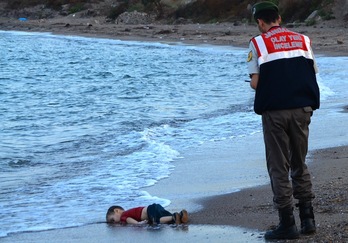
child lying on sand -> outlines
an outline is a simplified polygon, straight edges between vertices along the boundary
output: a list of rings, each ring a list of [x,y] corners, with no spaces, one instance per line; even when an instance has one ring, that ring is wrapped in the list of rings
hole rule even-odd
[[[107,223],[138,224],[142,224],[146,223],[151,224],[157,224],[161,223],[170,224],[179,224],[184,223],[184,224],[188,222],[188,212],[184,209],[179,213],[175,212],[173,214],[164,209],[161,205],[157,204],[153,204],[146,207],[138,207],[126,210],[119,206],[111,206],[108,210],[106,215],[106,219]]]

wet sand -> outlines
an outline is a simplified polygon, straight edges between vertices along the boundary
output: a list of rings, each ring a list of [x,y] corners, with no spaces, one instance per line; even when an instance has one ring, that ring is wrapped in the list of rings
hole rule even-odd
[[[277,213],[273,208],[271,201],[272,195],[270,185],[249,188],[238,192],[215,196],[205,197],[193,200],[198,205],[203,205],[198,211],[190,212],[190,220],[188,225],[171,226],[163,225],[158,229],[146,227],[118,226],[113,227],[103,223],[98,223],[79,227],[12,234],[4,238],[0,238],[0,242],[112,242],[116,241],[127,242],[188,242],[264,242],[263,235],[265,231],[278,223]],[[303,236],[299,239],[291,242],[346,242],[348,238],[348,197],[346,190],[348,183],[348,146],[344,146],[313,151],[309,157],[309,166],[313,179],[314,189],[316,196],[314,203],[317,228],[317,233],[309,236]],[[176,171],[164,184],[155,186],[155,190],[160,190],[164,195],[168,191],[181,192],[181,187],[171,181],[178,180],[189,181],[186,174]],[[179,195],[184,197],[183,201],[189,202],[195,195],[187,195],[183,194]],[[169,207],[178,209],[181,205],[175,203]],[[298,211],[295,210],[296,218],[299,227]],[[173,185],[169,188],[163,188],[169,184]],[[202,175],[208,172],[202,169]],[[228,156],[222,153],[222,157]]]
[[[348,147],[344,146],[314,151],[310,157],[309,169],[311,173],[316,198],[313,202],[317,226],[317,233],[312,236],[303,236],[295,242],[348,242],[348,194],[345,192],[348,185]],[[272,194],[270,185],[266,185],[240,191],[236,193],[213,197],[202,200],[204,207],[202,211],[191,214],[191,223],[203,223],[215,225],[231,225],[255,229],[259,231],[263,232],[278,224],[278,219],[277,212],[272,205]],[[300,225],[297,208],[294,209],[298,227]],[[209,217],[209,222],[206,221]]]

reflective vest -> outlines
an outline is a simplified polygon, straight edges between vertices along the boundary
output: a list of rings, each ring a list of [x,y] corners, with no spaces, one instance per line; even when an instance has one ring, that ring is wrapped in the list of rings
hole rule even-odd
[[[270,110],[277,110],[298,108],[307,106],[311,106],[314,110],[319,108],[319,88],[316,79],[314,64],[314,57],[310,45],[310,39],[306,36],[278,26],[272,28],[267,32],[253,38],[252,41],[256,49],[258,57],[258,64],[260,68],[259,79],[255,96],[254,109],[257,114],[262,114],[263,111]]]

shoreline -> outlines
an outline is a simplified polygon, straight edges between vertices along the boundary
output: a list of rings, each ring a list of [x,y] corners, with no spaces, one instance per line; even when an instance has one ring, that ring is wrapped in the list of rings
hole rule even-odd
[[[61,35],[72,35],[99,38],[108,38],[131,41],[143,41],[173,43],[220,45],[246,48],[250,38],[258,33],[256,26],[250,25],[235,26],[225,23],[200,25],[196,24],[184,25],[136,25],[136,26],[104,24],[88,26],[88,19],[70,20],[66,19],[42,22],[34,21],[23,22],[11,21],[12,25],[0,19],[0,29],[23,31],[48,32]],[[315,213],[318,226],[318,233],[312,236],[303,237],[295,242],[338,242],[348,239],[348,223],[343,220],[347,214],[348,199],[343,190],[348,187],[346,166],[348,155],[348,146],[330,148],[314,150],[309,153],[310,162],[309,167],[313,179],[313,186],[317,197],[314,201]],[[196,198],[195,201],[203,207],[190,213],[191,223],[194,228],[198,225],[221,226],[225,225],[246,228],[253,232],[266,231],[269,227],[278,223],[277,214],[273,208],[271,190],[269,184],[261,186],[251,187],[237,192]],[[312,39],[314,46],[314,53],[332,56],[348,56],[347,34],[334,28],[330,32],[330,28],[299,27],[292,30],[308,35]],[[39,237],[43,232],[37,232],[12,234],[0,240],[7,239],[17,240],[20,235],[25,235],[33,242],[35,237]],[[68,229],[53,230],[57,235],[57,242],[66,240],[66,233]],[[83,238],[86,226],[76,228],[76,234],[86,243],[88,238]],[[176,208],[183,205],[185,200],[191,200],[185,197],[177,199],[171,207]],[[177,185],[170,185],[171,180],[177,180],[178,174],[163,183],[169,185],[175,192]],[[166,189],[163,184],[149,189],[154,192]],[[202,237],[198,232],[193,238],[192,234],[188,239],[195,240],[205,236],[204,231]],[[100,225],[92,225],[87,229],[96,232]],[[222,154],[230,156],[226,149]],[[216,151],[217,157],[221,156],[220,151]],[[298,215],[295,222],[299,225]],[[257,151],[259,158],[262,151]],[[202,227],[206,230],[205,226],[197,226]],[[187,197],[195,197],[191,195]]]
[[[249,40],[254,36],[260,34],[256,25],[243,23],[238,26],[232,23],[198,24],[177,24],[173,25],[165,24],[144,24],[134,25],[106,23],[104,18],[77,18],[69,16],[59,18],[36,20],[21,21],[14,19],[0,17],[0,30],[11,31],[42,32],[47,32],[60,35],[71,35],[98,38],[108,38],[127,41],[142,41],[166,43],[179,43],[200,45],[202,44],[230,46],[248,48]],[[289,29],[309,36],[312,41],[314,54],[333,56],[348,56],[348,37],[347,24],[334,21],[326,21],[314,26],[300,26],[289,28]]]
[[[347,170],[348,146],[314,150],[309,156],[310,163],[308,165],[312,177],[313,187],[316,197],[313,202],[317,227],[317,233],[309,236],[303,236],[294,242],[342,242],[348,239],[348,198],[344,188],[348,187]],[[251,228],[263,232],[268,230],[272,227],[278,225],[278,218],[277,211],[273,208],[270,184],[266,185],[247,189],[234,193],[202,199],[203,206],[203,210],[191,214],[192,223],[205,223],[208,216],[210,221],[208,224],[219,225],[231,225],[239,227]],[[297,208],[295,207],[294,213],[297,226],[300,227],[299,213]]]
[[[188,226],[179,226],[175,227],[163,225],[160,229],[153,229],[145,227],[127,227],[117,226],[111,227],[103,223],[98,223],[75,227],[37,231],[12,233],[5,237],[0,237],[0,242],[109,242],[120,239],[124,242],[131,242],[141,238],[143,242],[163,241],[172,242],[179,240],[183,242],[230,242],[231,238],[238,242],[264,242],[263,233],[278,224],[278,216],[272,204],[272,196],[270,184],[248,188],[237,192],[201,198],[196,201],[203,205],[202,209],[190,214],[190,220]],[[348,172],[346,168],[348,153],[348,145],[330,148],[314,150],[309,155],[309,167],[313,180],[313,186],[316,197],[313,202],[317,227],[317,234],[307,236],[301,235],[300,239],[290,241],[299,243],[312,242],[345,242],[348,238],[348,222],[346,221],[348,212],[348,195],[344,192],[348,185]],[[294,212],[297,226],[299,226],[298,208]]]

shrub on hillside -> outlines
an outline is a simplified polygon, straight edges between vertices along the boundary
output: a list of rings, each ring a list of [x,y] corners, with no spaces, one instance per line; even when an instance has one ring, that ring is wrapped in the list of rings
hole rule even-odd
[[[9,9],[19,9],[36,6],[40,4],[45,5],[45,6],[56,10],[60,10],[62,6],[62,5],[69,4],[73,7],[83,6],[85,3],[89,3],[93,1],[85,0],[3,0],[1,1],[6,3],[6,8]],[[95,2],[99,2],[102,0],[94,0],[94,1]]]
[[[299,21],[303,21],[315,10],[321,9],[326,7],[333,0],[282,0],[280,1],[279,2],[279,7],[282,18],[285,22],[291,22],[299,20]]]
[[[110,8],[107,14],[107,18],[113,20],[114,20],[121,14],[126,11],[128,7],[128,3],[127,2],[123,2],[125,3],[122,3],[116,6]]]
[[[180,6],[176,12],[175,10],[174,16],[177,18],[191,18],[197,21],[209,21],[212,19],[220,20],[245,18],[250,16],[250,12],[246,9],[249,1],[225,0],[198,0],[185,5]]]
[[[43,0],[29,0],[31,1],[25,0],[8,0],[6,1],[2,1],[7,3],[6,8],[11,9],[19,9],[28,7],[32,7],[40,4],[44,4],[46,2]]]

